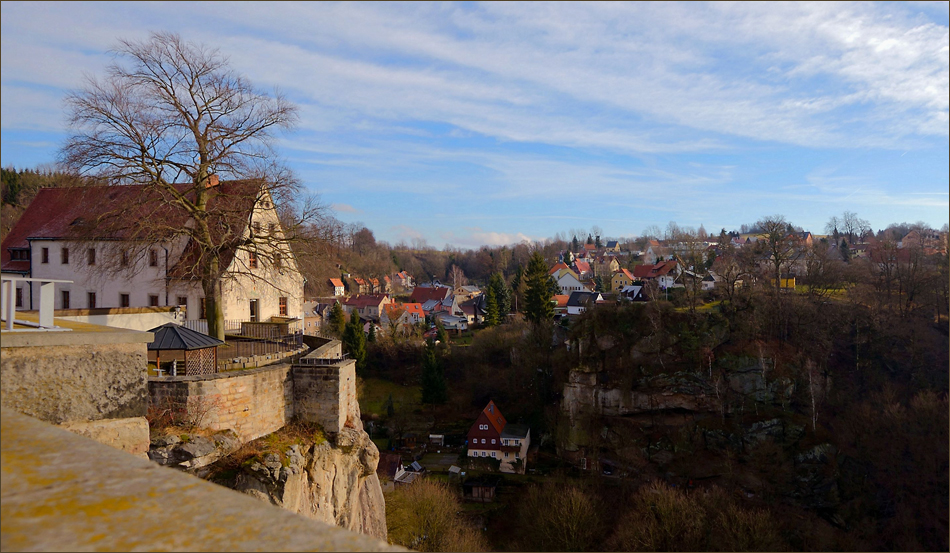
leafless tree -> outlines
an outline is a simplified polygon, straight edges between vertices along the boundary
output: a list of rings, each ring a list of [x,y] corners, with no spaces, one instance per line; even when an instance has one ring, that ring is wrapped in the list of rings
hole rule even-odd
[[[117,206],[110,224],[123,226],[134,244],[146,245],[184,238],[193,250],[185,276],[199,280],[205,294],[209,334],[223,339],[221,287],[229,254],[238,249],[263,253],[279,264],[282,255],[290,255],[286,244],[296,236],[295,228],[313,213],[310,205],[291,207],[299,193],[299,183],[276,159],[271,143],[276,131],[293,128],[297,117],[296,107],[278,93],[271,95],[257,91],[244,77],[236,74],[220,51],[184,41],[176,34],[157,32],[144,41],[122,40],[115,52],[119,59],[108,68],[105,79],[89,78],[83,89],[68,96],[68,117],[72,132],[62,150],[65,166],[115,185],[143,185],[138,205],[144,219],[130,220],[130,206]],[[242,232],[250,222],[236,216],[248,203],[269,202],[282,207],[282,222],[294,225],[278,233]],[[218,178],[224,182],[257,183],[241,187],[215,187]],[[181,216],[168,220],[159,215],[173,210]],[[161,204],[151,217],[147,205]]]

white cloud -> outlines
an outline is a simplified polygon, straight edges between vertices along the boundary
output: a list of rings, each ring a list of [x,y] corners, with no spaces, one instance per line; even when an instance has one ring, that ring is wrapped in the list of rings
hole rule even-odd
[[[348,204],[342,203],[335,203],[331,205],[332,209],[338,212],[347,213],[359,213],[361,211]]]

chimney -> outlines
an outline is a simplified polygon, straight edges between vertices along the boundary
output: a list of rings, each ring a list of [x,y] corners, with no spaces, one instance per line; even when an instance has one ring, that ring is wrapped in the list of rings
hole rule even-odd
[[[209,174],[206,180],[207,186],[207,188],[212,188],[218,185],[219,183],[219,179],[217,174]]]

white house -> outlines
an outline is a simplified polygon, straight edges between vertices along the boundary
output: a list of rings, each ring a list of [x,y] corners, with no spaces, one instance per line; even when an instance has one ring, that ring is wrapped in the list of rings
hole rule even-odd
[[[588,287],[576,277],[574,273],[566,270],[557,280],[557,283],[560,288],[562,294],[568,295],[576,291],[591,291]]]
[[[2,243],[2,273],[74,281],[57,286],[56,309],[78,309],[181,306],[187,320],[205,319],[205,294],[195,270],[204,261],[196,244],[176,230],[195,224],[186,213],[140,185],[128,186],[51,188],[41,190]],[[217,233],[228,233],[222,241],[233,245],[221,252],[221,264],[226,268],[220,281],[224,321],[266,321],[273,317],[301,317],[303,313],[303,280],[292,253],[282,240],[283,232],[267,187],[245,181],[217,183],[214,179],[207,208]],[[21,309],[38,309],[38,289],[29,290],[27,282],[17,296]],[[140,228],[161,228],[161,224],[169,229],[164,240],[138,233]],[[100,224],[100,218],[120,210],[124,224]],[[188,185],[179,185],[186,195]]]

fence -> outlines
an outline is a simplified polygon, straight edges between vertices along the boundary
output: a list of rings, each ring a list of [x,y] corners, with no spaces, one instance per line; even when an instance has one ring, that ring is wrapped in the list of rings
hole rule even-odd
[[[208,334],[208,324],[206,319],[199,319],[195,320],[185,320],[181,325],[187,328],[204,334]],[[241,329],[242,321],[238,320],[224,320],[224,330],[225,334],[230,334],[239,333]]]

